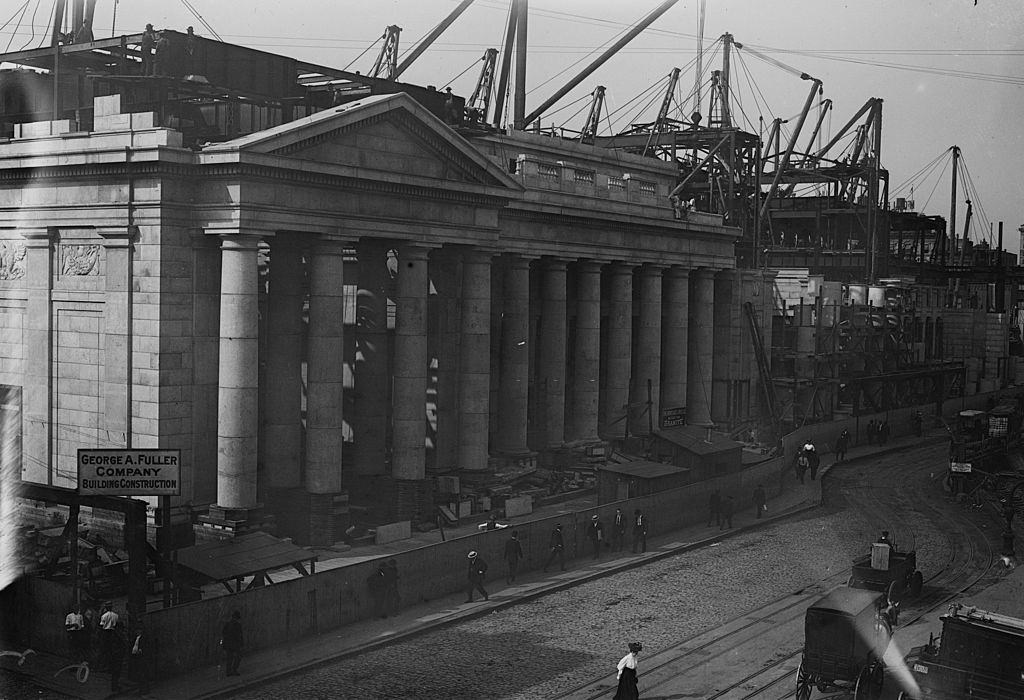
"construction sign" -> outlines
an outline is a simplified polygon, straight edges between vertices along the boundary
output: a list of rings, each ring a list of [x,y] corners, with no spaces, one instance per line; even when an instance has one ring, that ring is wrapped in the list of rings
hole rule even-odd
[[[77,454],[78,460],[78,493],[90,495],[129,496],[167,496],[180,494],[180,475],[181,467],[180,450],[148,449],[78,449]]]

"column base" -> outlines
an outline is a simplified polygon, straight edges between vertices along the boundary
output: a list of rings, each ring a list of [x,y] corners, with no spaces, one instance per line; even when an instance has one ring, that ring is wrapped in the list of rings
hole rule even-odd
[[[498,452],[490,455],[488,459],[488,472],[495,473],[509,471],[519,469],[536,469],[538,462],[538,453],[530,451],[506,453]]]
[[[302,487],[269,488],[265,494],[266,498],[265,509],[274,515],[278,536],[292,539],[296,544],[305,545],[309,539],[309,496]]]
[[[265,514],[263,504],[258,504],[249,508],[227,508],[215,504],[210,506],[208,514],[199,516],[193,527],[197,544],[205,542],[230,539],[253,532],[260,531],[276,534],[276,525],[273,516]]]
[[[399,521],[408,520],[414,523],[423,522],[434,522],[436,480],[432,479],[419,479],[413,480],[395,479],[395,500],[394,504],[395,520]]]
[[[337,539],[338,525],[335,509],[335,494],[308,494],[308,509],[304,512],[307,521],[308,545],[325,547],[333,545]],[[339,531],[344,533],[344,527]]]

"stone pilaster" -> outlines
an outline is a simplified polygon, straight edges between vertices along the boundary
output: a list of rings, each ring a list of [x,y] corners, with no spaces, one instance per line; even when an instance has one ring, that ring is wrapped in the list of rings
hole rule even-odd
[[[529,260],[519,256],[509,256],[505,261],[503,292],[503,311],[501,327],[499,381],[499,412],[495,450],[502,455],[511,457],[524,456],[530,453],[527,441],[529,362]]]
[[[569,439],[574,442],[589,443],[598,441],[598,431],[600,387],[600,347],[601,297],[601,266],[598,262],[582,261],[575,265],[576,287],[576,299],[575,334],[573,352],[572,409],[569,424]]]
[[[734,333],[739,327],[740,320],[735,312],[737,307],[736,290],[737,272],[731,269],[719,271],[714,278],[713,340],[715,361],[713,366],[711,416],[714,423],[729,424],[732,417],[733,391],[734,381],[737,377],[733,365],[741,350]]]
[[[398,255],[398,289],[396,299],[396,319],[394,367],[392,476],[399,480],[423,480],[425,475],[426,402],[428,358],[427,345],[427,296],[428,292],[427,249],[413,245],[401,245]]]
[[[661,367],[662,279],[662,266],[644,264],[639,273],[639,311],[635,350],[636,362],[630,385],[630,434],[645,436],[658,429],[658,417],[660,413]]]
[[[103,313],[104,353],[104,379],[102,389],[104,431],[100,431],[100,446],[119,448],[132,447],[131,422],[131,356],[132,352],[131,329],[132,305],[132,243],[136,231],[127,227],[99,229],[97,232],[104,241],[105,255],[105,289]]]
[[[270,493],[301,487],[300,457],[302,436],[301,407],[303,336],[303,276],[302,253],[294,236],[281,234],[272,239],[270,250],[267,306],[265,376],[263,420],[265,434],[264,461],[266,485]]]
[[[711,425],[712,382],[714,359],[713,325],[714,285],[714,274],[712,270],[702,268],[691,272],[690,323],[688,343],[687,404],[687,424],[705,426]]]
[[[632,339],[632,282],[633,266],[622,263],[613,263],[606,268],[609,276],[608,293],[608,322],[606,370],[603,405],[602,436],[607,439],[622,439],[627,435],[627,413],[632,357],[631,353]]]
[[[541,420],[545,437],[544,444],[547,449],[561,447],[565,442],[565,428],[567,312],[566,262],[547,259],[541,263],[542,279],[542,310],[541,314],[539,370],[537,379],[542,400],[542,411]]]
[[[490,391],[490,369],[491,255],[477,250],[464,253],[462,264],[461,327],[459,375],[458,380],[459,398],[458,464],[461,471],[486,471],[488,464],[488,431]]]
[[[354,397],[355,409],[353,414],[354,450],[353,469],[358,475],[383,475],[386,470],[386,447],[390,377],[388,366],[387,294],[389,275],[386,263],[387,244],[377,241],[364,239],[357,247],[358,269],[358,282],[355,335],[356,347],[354,381]]]
[[[336,540],[332,512],[334,495],[340,493],[342,486],[344,335],[344,244],[333,241],[324,241],[314,246],[310,258],[310,290],[308,344],[307,392],[305,449],[306,457],[305,486],[310,498],[308,513],[309,543],[313,545],[330,545]]]
[[[662,321],[662,380],[661,398],[662,414],[667,409],[679,409],[687,406],[687,379],[689,291],[689,272],[679,267],[671,267],[663,276]]]
[[[22,448],[22,480],[51,485],[52,481],[52,380],[53,334],[51,301],[56,229],[29,229],[21,233],[26,240],[25,285],[27,296],[23,330],[24,346],[28,351],[24,354],[24,365]]]

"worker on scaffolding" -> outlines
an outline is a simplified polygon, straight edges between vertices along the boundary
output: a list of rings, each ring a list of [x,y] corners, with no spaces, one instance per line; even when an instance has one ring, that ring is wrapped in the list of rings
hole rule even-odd
[[[153,74],[153,53],[156,46],[157,36],[152,24],[148,23],[143,33],[140,47],[142,63],[141,67],[143,76],[148,76]]]

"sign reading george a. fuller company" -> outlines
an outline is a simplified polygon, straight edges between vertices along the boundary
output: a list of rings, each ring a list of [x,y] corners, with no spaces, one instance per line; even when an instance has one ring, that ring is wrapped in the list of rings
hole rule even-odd
[[[79,494],[122,496],[161,496],[178,495],[180,491],[180,450],[174,449],[79,449],[77,453],[78,459],[78,490]]]

